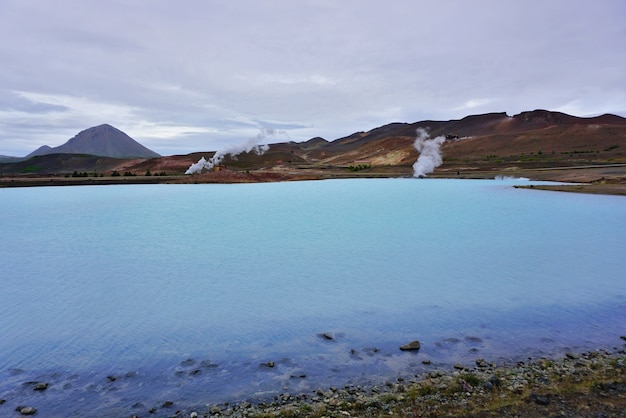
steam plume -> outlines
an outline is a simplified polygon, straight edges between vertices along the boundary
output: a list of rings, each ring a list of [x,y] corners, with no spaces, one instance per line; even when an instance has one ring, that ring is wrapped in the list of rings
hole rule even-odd
[[[208,160],[203,157],[196,163],[191,165],[185,173],[186,174],[192,174],[199,173],[204,169],[210,170],[215,166],[220,164],[227,155],[231,155],[231,159],[244,152],[254,152],[258,155],[261,155],[269,149],[269,145],[259,143],[269,136],[274,136],[283,132],[270,128],[262,128],[259,133],[255,136],[242,143],[233,144],[219,150]]]
[[[415,148],[420,154],[413,166],[414,172],[413,176],[417,178],[422,178],[433,172],[435,168],[441,165],[443,161],[440,151],[440,147],[445,141],[445,136],[441,136],[431,139],[426,130],[419,128],[416,130],[417,136],[414,143]]]

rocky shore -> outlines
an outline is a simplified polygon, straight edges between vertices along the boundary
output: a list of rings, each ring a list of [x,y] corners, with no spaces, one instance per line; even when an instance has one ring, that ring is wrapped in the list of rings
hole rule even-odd
[[[203,418],[214,417],[256,417],[260,418],[283,417],[425,417],[455,416],[476,417],[557,417],[626,417],[626,336],[621,336],[620,344],[610,351],[602,349],[580,353],[567,353],[563,358],[529,358],[522,361],[496,363],[479,357],[471,366],[459,364],[445,368],[423,361],[430,370],[422,374],[370,385],[319,388],[312,391],[300,393],[281,393],[270,398],[192,407],[183,406],[174,399],[127,416],[133,418],[148,417]],[[38,411],[34,405],[20,405],[8,416],[45,415],[45,411]],[[420,350],[418,342],[413,341],[400,349]],[[33,390],[46,391],[48,384],[39,382]],[[0,413],[11,413],[6,408],[5,401],[0,398]]]
[[[537,417],[552,416],[626,417],[626,350],[620,349],[614,353],[601,350],[577,354],[569,353],[562,359],[534,359],[514,364],[497,365],[479,358],[474,367],[455,365],[453,370],[434,370],[425,375],[406,380],[400,379],[382,385],[367,387],[351,387],[319,389],[310,393],[294,394],[283,394],[266,403],[253,404],[248,402],[231,405],[214,405],[204,412],[178,412],[178,417],[220,417],[373,417],[392,416],[409,417],[432,416],[513,416]]]
[[[578,353],[568,353],[560,359],[541,358],[498,364],[478,357],[472,367],[457,364],[449,369],[438,369],[410,378],[401,378],[376,385],[320,388],[307,393],[284,393],[262,401],[248,401],[210,405],[204,408],[177,410],[175,402],[168,402],[161,408],[153,408],[144,416],[185,418],[212,417],[255,417],[260,418],[283,417],[441,417],[445,416],[484,417],[626,417],[626,343],[612,351],[600,350]],[[138,418],[144,415],[134,415],[130,418]]]
[[[236,404],[211,405],[207,411],[178,411],[167,416],[180,417],[372,417],[392,416],[409,417],[434,416],[515,416],[536,417],[553,416],[582,417],[626,417],[626,350],[622,348],[612,352],[601,350],[577,354],[571,353],[560,359],[531,359],[513,364],[495,364],[479,357],[472,368],[456,364],[452,370],[433,370],[427,374],[409,379],[401,379],[370,387],[353,386],[321,388],[309,393],[291,394],[285,393],[265,402],[254,404],[247,401]]]

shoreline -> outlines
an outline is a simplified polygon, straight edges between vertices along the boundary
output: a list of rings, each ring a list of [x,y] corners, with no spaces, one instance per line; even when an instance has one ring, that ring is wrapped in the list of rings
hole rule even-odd
[[[578,352],[569,352],[557,357],[547,356],[493,361],[485,358],[476,358],[472,364],[436,365],[424,360],[433,369],[409,376],[395,377],[375,382],[337,386],[319,387],[305,391],[280,392],[269,395],[252,396],[238,401],[189,405],[175,398],[164,399],[157,405],[139,401],[124,413],[118,409],[114,416],[135,418],[152,417],[197,418],[224,417],[255,417],[259,418],[286,417],[385,417],[389,416],[408,417],[431,416],[498,417],[590,416],[597,417],[626,417],[626,336],[621,336],[611,349],[603,348]],[[21,403],[15,399],[7,400],[0,393],[0,412],[1,416],[47,415],[44,408],[38,409],[37,401]],[[44,382],[26,382],[36,391],[45,392],[49,385]],[[95,415],[87,408],[80,411],[80,416],[99,416],[107,411],[102,409]]]
[[[68,177],[57,175],[42,176],[36,175],[10,175],[0,176],[0,188],[66,186],[164,184],[231,184],[339,179],[380,178],[412,178],[412,171],[406,167],[382,167],[356,172],[333,169],[309,169],[297,171],[265,169],[242,172],[229,170],[191,175],[144,176],[100,177]],[[626,166],[622,164],[615,165],[521,169],[495,169],[459,170],[449,167],[437,170],[428,177],[434,179],[493,179],[497,177],[527,178],[531,181],[548,181],[571,184],[515,186],[517,188],[580,193],[626,196]]]
[[[240,417],[251,416],[263,418],[278,417],[344,417],[355,416],[372,417],[395,416],[406,417],[429,416],[515,416],[538,417],[559,415],[578,416],[591,413],[596,416],[626,417],[626,343],[621,348],[615,347],[613,352],[601,349],[579,353],[568,353],[559,359],[543,357],[499,365],[481,358],[476,359],[475,366],[469,367],[457,364],[450,370],[434,369],[428,373],[410,378],[400,378],[380,384],[373,385],[320,388],[306,393],[283,393],[270,400],[254,403],[250,400],[240,402],[208,405],[206,410],[179,410],[171,417]],[[159,411],[152,410],[151,415]]]

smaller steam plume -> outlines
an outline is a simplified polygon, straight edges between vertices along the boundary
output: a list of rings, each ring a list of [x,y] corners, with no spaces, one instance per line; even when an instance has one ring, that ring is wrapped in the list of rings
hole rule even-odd
[[[440,150],[441,145],[445,142],[446,137],[442,135],[435,138],[431,139],[426,130],[419,128],[416,130],[417,136],[414,143],[415,148],[420,154],[413,166],[414,172],[413,177],[420,178],[427,177],[427,174],[432,173],[436,167],[440,166],[443,162]]]
[[[220,164],[227,155],[233,158],[244,152],[254,152],[258,155],[261,155],[269,149],[269,145],[259,143],[269,136],[273,136],[284,132],[269,128],[264,128],[255,136],[242,143],[230,145],[217,151],[211,158],[207,160],[203,157],[196,163],[191,165],[185,173],[186,175],[199,173],[204,169],[210,170],[215,166]]]

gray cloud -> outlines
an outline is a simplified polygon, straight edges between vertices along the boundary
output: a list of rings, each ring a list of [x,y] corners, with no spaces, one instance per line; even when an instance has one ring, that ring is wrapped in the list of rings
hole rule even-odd
[[[620,0],[606,0],[593,3],[583,0],[504,2],[494,0],[364,1],[280,0],[231,2],[190,0],[175,3],[163,0],[84,2],[73,0],[42,2],[4,0],[0,27],[0,53],[0,154],[23,155],[44,144],[59,145],[81,130],[101,123],[113,124],[155,151],[166,154],[218,149],[247,138],[264,128],[284,129],[293,140],[305,140],[317,135],[332,139],[391,122],[459,118],[470,114],[495,111],[517,112],[539,108],[558,110],[581,116],[609,112],[626,116],[626,55],[619,53],[626,48],[626,3]]]

